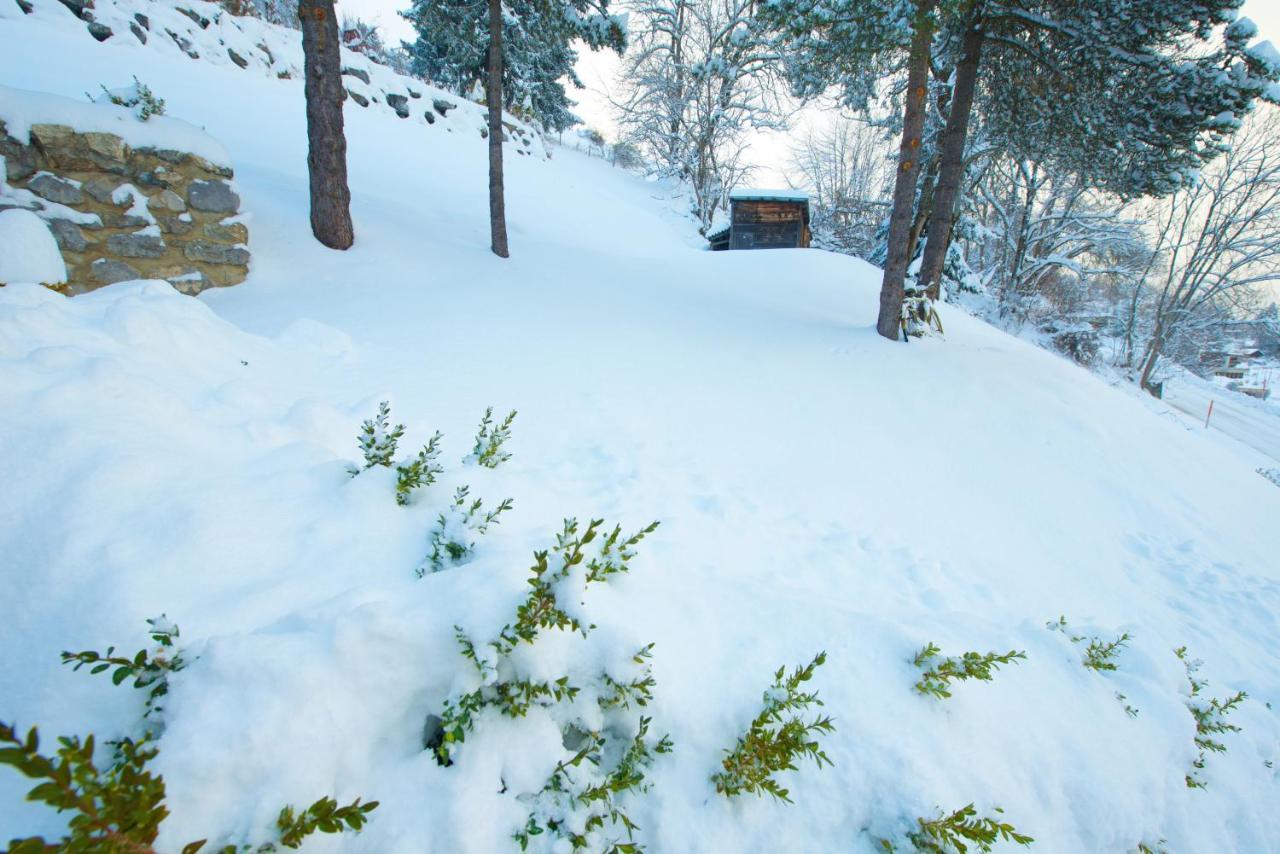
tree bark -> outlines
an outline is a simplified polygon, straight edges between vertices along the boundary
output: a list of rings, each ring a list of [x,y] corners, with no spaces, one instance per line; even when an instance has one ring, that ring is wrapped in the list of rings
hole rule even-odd
[[[1157,318],[1156,323],[1143,360],[1143,365],[1139,382],[1141,388],[1155,395],[1151,382],[1151,378],[1158,363],[1163,348],[1165,329],[1164,315],[1160,314]]]
[[[503,258],[509,257],[509,253],[505,215],[505,199],[502,150],[503,134],[502,118],[503,92],[502,37],[503,33],[502,0],[488,0],[489,43],[486,96],[488,115],[489,192],[491,236],[491,248],[494,254]]]
[[[902,327],[902,310],[905,276],[910,259],[908,248],[917,179],[920,169],[919,161],[925,114],[931,43],[933,27],[930,15],[937,0],[916,0],[916,12],[908,61],[908,80],[904,111],[904,122],[888,237],[888,249],[881,291],[877,331],[885,338],[896,340]]]
[[[304,85],[308,134],[308,165],[310,185],[310,213],[313,235],[326,247],[342,250],[349,248],[353,242],[343,117],[343,88],[340,71],[339,32],[334,10],[334,0],[299,0],[298,12],[301,22],[304,56]]]
[[[919,279],[930,299],[939,300],[941,278],[954,222],[956,205],[965,170],[964,153],[985,32],[981,1],[974,5],[962,38],[960,59],[956,67],[954,89],[949,113],[940,144],[940,169],[927,231],[928,236],[921,264]]]

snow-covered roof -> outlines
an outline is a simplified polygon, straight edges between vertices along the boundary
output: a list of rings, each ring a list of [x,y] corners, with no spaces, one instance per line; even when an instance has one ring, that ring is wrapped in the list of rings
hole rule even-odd
[[[784,201],[807,202],[809,198],[808,193],[799,190],[783,189],[742,188],[731,191],[730,200],[777,201]]]
[[[712,240],[729,232],[732,226],[732,222],[727,213],[723,211],[717,211],[714,215],[707,234],[707,239]]]

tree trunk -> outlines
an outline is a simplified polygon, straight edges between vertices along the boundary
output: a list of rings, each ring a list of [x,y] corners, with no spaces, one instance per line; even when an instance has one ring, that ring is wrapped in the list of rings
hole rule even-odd
[[[505,204],[502,149],[503,135],[502,117],[503,95],[502,39],[503,25],[501,0],[488,0],[489,42],[486,97],[488,113],[489,194],[491,236],[491,247],[494,254],[503,258],[509,257],[509,253],[505,217]]]
[[[1144,355],[1143,366],[1140,378],[1140,387],[1154,395],[1154,390],[1151,384],[1151,379],[1161,354],[1163,343],[1165,324],[1163,315],[1159,315],[1145,354]]]
[[[940,169],[927,232],[928,236],[921,265],[919,280],[931,300],[939,300],[941,278],[954,221],[956,204],[965,169],[964,153],[985,32],[980,2],[975,4],[962,39],[961,56],[956,68],[954,89],[949,113],[940,144]]]
[[[919,158],[924,124],[931,42],[933,27],[930,14],[937,0],[916,0],[916,12],[908,63],[908,84],[905,98],[903,131],[890,220],[887,259],[882,282],[877,330],[884,338],[896,340],[902,327],[902,309],[906,271],[910,260],[908,248],[917,178],[920,170]]]
[[[353,229],[350,213],[350,193],[348,185],[343,117],[343,88],[340,71],[339,32],[334,10],[334,0],[299,0],[298,11],[301,22],[304,56],[304,84],[308,133],[308,164],[310,184],[310,214],[313,233],[318,241],[330,248],[344,250],[353,244]]]
[[[933,205],[933,197],[937,176],[937,157],[932,157],[929,161],[920,182],[919,203],[915,212],[913,221],[909,232],[907,254],[908,259],[914,258],[920,241],[925,232],[925,228]]]

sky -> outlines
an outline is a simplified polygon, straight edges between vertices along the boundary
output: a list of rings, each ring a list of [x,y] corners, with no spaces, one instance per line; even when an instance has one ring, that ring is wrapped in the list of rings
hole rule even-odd
[[[587,126],[599,129],[609,140],[614,136],[615,126],[608,96],[617,89],[615,79],[621,62],[616,55],[607,51],[595,53],[584,49],[578,65],[578,73],[587,89],[569,93],[578,104],[575,110]],[[413,29],[397,12],[410,6],[408,0],[338,0],[339,14],[358,17],[381,28],[390,43],[413,38]],[[750,147],[749,157],[758,169],[751,181],[758,186],[786,186],[786,168],[789,135],[784,132],[762,132]],[[1280,48],[1280,0],[1246,0],[1241,14],[1253,19],[1259,28],[1259,39],[1272,41]],[[804,110],[797,116],[797,127],[822,122],[822,115],[812,110]]]

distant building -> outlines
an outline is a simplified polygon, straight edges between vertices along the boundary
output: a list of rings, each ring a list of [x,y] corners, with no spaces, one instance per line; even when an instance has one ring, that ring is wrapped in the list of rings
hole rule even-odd
[[[708,237],[712,250],[788,248],[808,248],[811,240],[809,201],[806,193],[790,190],[741,189],[732,191],[730,198],[731,211],[728,222],[712,230]]]

